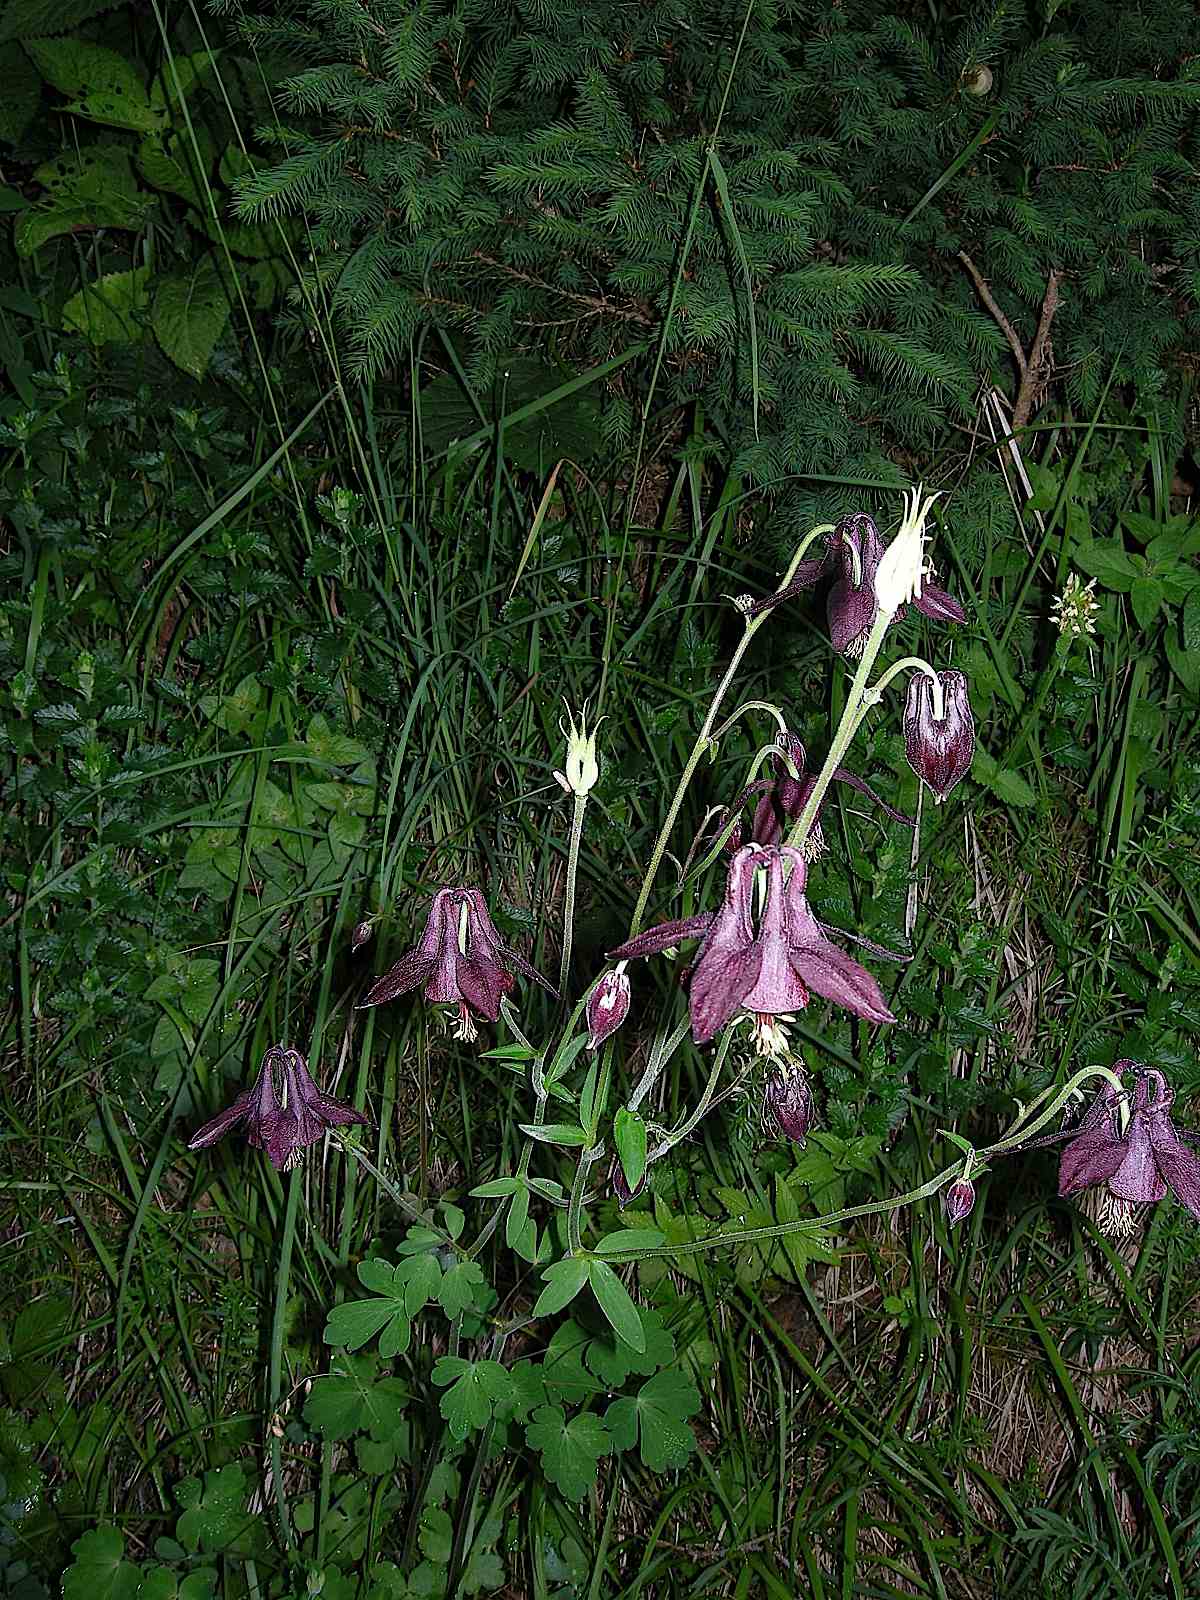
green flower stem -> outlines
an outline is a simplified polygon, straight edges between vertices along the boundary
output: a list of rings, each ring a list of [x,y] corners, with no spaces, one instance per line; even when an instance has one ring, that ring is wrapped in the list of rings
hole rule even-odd
[[[289,1174],[277,1273],[269,1356],[268,1389],[268,1413],[273,1425],[282,1393],[283,1344],[291,1266],[303,1172],[302,1168],[296,1166]],[[269,1429],[272,1478],[284,1544],[289,1550],[295,1542],[287,1503],[282,1460],[281,1438],[273,1426]]]
[[[606,1148],[602,1142],[581,1152],[570,1199],[567,1216],[567,1256],[574,1256],[582,1253],[581,1225],[581,1215],[588,1172],[594,1163],[602,1158]]]
[[[399,1190],[364,1153],[357,1145],[343,1140],[339,1143],[343,1151],[369,1173],[399,1209],[415,1222],[441,1235],[443,1247],[465,1254],[451,1236]]]
[[[776,721],[781,733],[786,734],[788,730],[785,718],[780,710],[772,703],[756,699],[751,699],[740,704],[711,735],[711,742],[716,743],[747,712],[753,710],[761,710],[772,716]]]
[[[707,1083],[700,1099],[688,1118],[676,1129],[665,1137],[648,1156],[647,1165],[659,1159],[689,1135],[709,1110],[732,1040],[735,1024],[726,1029],[715,1056]]]
[[[667,1038],[661,1034],[652,1051],[648,1065],[627,1101],[627,1109],[631,1112],[636,1112],[681,1043],[689,1028],[689,1021],[686,1017]]]
[[[568,852],[567,871],[564,900],[564,917],[559,988],[560,996],[566,994],[573,943],[578,861],[588,795],[575,793]]]
[[[771,614],[769,610],[746,620],[745,630],[713,697],[701,729],[686,763],[654,846],[639,893],[630,926],[629,938],[639,932],[652,887],[692,777],[701,760],[714,743],[713,730],[719,709],[754,635]],[[776,590],[778,594],[788,587],[807,549],[817,537],[832,530],[832,525],[818,525],[801,540]]]
[[[941,680],[933,667],[922,658],[907,656],[892,664],[873,686],[864,691],[864,699],[869,706],[879,704],[885,690],[896,676],[907,670],[921,671],[930,678],[933,686],[933,714],[936,721],[944,721],[944,695]]]
[[[612,1264],[623,1262],[698,1253],[727,1246],[772,1240],[797,1232],[822,1231],[847,1220],[894,1211],[929,1197],[962,1174],[962,1158],[958,1159],[919,1187],[888,1200],[849,1207],[821,1216],[758,1228],[742,1230],[682,1243],[637,1251],[614,1252],[604,1258]],[[1092,1065],[1078,1072],[1033,1121],[1028,1121],[1030,1112],[1038,1101],[1028,1108],[1023,1108],[1015,1126],[999,1140],[976,1152],[976,1171],[992,1156],[1009,1152],[1034,1134],[1057,1114],[1083,1083],[1092,1078],[1105,1078],[1124,1095],[1124,1086],[1109,1069]]]
[[[838,728],[813,790],[801,814],[786,841],[792,848],[802,848],[808,838],[833,776],[850,746],[868,707],[866,692],[868,681],[892,618],[890,614],[879,610],[871,627]]]

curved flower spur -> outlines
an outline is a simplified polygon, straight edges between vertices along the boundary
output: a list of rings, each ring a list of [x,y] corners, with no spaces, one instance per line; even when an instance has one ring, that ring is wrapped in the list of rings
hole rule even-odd
[[[518,954],[502,942],[480,890],[461,887],[443,887],[434,896],[420,941],[372,985],[359,1009],[385,1003],[420,987],[428,1003],[457,1005],[458,1012],[453,1031],[456,1038],[469,1041],[476,1039],[475,1015],[494,1023],[499,1017],[501,1000],[514,986],[513,971],[534,981],[554,996],[557,992]]]
[[[751,826],[751,841],[763,845],[780,844],[788,826],[800,817],[817,784],[817,773],[808,770],[805,747],[792,733],[782,733],[776,737],[781,753],[771,758],[776,777],[768,783],[756,806]],[[830,781],[844,784],[869,799],[894,821],[913,827],[914,819],[893,808],[868,784],[848,768],[839,766],[832,771]],[[820,814],[828,795],[828,790],[802,848],[806,860],[812,861],[824,853],[826,847],[820,823]],[[733,809],[738,809],[759,785],[755,785],[741,796]],[[797,775],[793,777],[788,765],[789,759]]]
[[[804,895],[808,866],[800,852],[787,846],[749,844],[739,849],[730,862],[723,906],[719,912],[668,922],[642,932],[608,954],[614,959],[625,960],[658,954],[685,939],[698,938],[702,941],[689,975],[689,1004],[694,1042],[709,1042],[740,1010],[754,1017],[760,1048],[776,1054],[786,1042],[777,1020],[806,1007],[812,991],[874,1024],[895,1021],[875,977],[828,939]],[[754,906],[756,880],[761,872],[765,879],[765,899],[756,921]]]
[[[301,1052],[275,1045],[266,1051],[256,1084],[241,1093],[229,1107],[201,1127],[188,1143],[189,1151],[207,1147],[244,1124],[248,1145],[264,1150],[277,1171],[289,1170],[299,1162],[304,1149],[318,1141],[330,1127],[369,1123],[366,1114],[319,1091]]]

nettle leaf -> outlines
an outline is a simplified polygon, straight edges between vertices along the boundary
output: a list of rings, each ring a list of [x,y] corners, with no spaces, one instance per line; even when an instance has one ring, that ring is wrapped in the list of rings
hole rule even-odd
[[[568,1420],[561,1406],[548,1405],[539,1408],[525,1428],[525,1439],[529,1447],[539,1453],[544,1474],[568,1499],[581,1500],[596,1479],[598,1460],[612,1450],[612,1440],[602,1421],[596,1416],[586,1413]]]
[[[335,1369],[315,1379],[303,1413],[305,1420],[326,1438],[336,1441],[366,1431],[379,1440],[387,1439],[400,1428],[408,1394],[402,1382],[393,1378],[378,1378],[375,1359],[370,1356],[350,1356],[340,1359]]]
[[[437,1298],[448,1318],[454,1320],[475,1303],[475,1289],[486,1285],[485,1275],[477,1262],[463,1261],[457,1263],[444,1274],[437,1290]]]
[[[616,1273],[607,1263],[594,1257],[589,1264],[589,1279],[593,1293],[604,1315],[618,1336],[640,1354],[646,1350],[646,1338],[638,1309]]]
[[[445,1356],[436,1361],[432,1374],[433,1382],[440,1386],[451,1385],[441,1399],[440,1410],[454,1439],[462,1441],[470,1431],[484,1427],[492,1419],[494,1407],[512,1398],[512,1383],[508,1371],[498,1362],[491,1360],[472,1362],[459,1357]]]
[[[117,52],[91,43],[77,37],[59,38],[26,38],[21,43],[43,77],[52,87],[69,96],[78,97],[100,92],[112,92],[149,104],[144,84],[136,68]]]
[[[657,1472],[684,1466],[696,1447],[695,1437],[688,1420],[700,1408],[700,1394],[688,1375],[677,1369],[669,1368],[648,1379],[635,1396],[616,1399],[604,1415],[617,1450],[630,1450],[637,1444],[642,1461],[651,1470]]]
[[[63,1576],[63,1600],[134,1600],[142,1577],[141,1569],[124,1559],[125,1542],[122,1534],[116,1528],[102,1527],[86,1532],[71,1546],[74,1560]]]
[[[215,264],[205,257],[187,273],[167,275],[159,281],[151,316],[151,326],[165,355],[177,366],[197,380],[204,376],[213,350],[227,323],[231,312],[230,300]]]
[[[96,345],[137,341],[141,335],[141,315],[147,306],[150,268],[142,266],[126,271],[107,274],[74,294],[64,303],[61,314],[64,326],[81,333]]]

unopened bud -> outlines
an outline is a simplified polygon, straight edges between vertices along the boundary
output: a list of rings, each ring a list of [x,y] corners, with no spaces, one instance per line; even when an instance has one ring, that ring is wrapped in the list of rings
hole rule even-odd
[[[765,1089],[765,1106],[767,1113],[781,1134],[803,1147],[814,1115],[814,1102],[808,1078],[803,1069],[785,1064],[768,1078]]]
[[[975,1189],[971,1179],[961,1178],[950,1185],[944,1195],[944,1209],[947,1220],[952,1226],[961,1223],[970,1215],[975,1203]]]
[[[351,945],[352,953],[356,952],[371,941],[374,935],[374,924],[369,920],[363,920],[356,925],[352,934]]]
[[[595,1051],[600,1044],[619,1028],[627,1016],[630,1004],[631,990],[630,981],[625,971],[626,962],[622,962],[613,970],[605,974],[595,986],[587,1002],[585,1015],[589,1031],[588,1049]]]
[[[622,1211],[643,1192],[646,1186],[647,1176],[645,1172],[636,1187],[631,1190],[625,1177],[619,1158],[615,1158],[609,1175],[612,1188]]]

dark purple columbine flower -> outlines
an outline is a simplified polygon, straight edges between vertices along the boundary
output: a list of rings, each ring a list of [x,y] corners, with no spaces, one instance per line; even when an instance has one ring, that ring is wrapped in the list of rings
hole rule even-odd
[[[656,954],[686,939],[702,940],[689,976],[689,999],[694,1042],[707,1042],[741,1010],[755,1016],[760,1038],[774,1054],[787,1042],[775,1020],[808,1006],[810,990],[869,1021],[879,1023],[895,1020],[873,975],[830,942],[804,895],[808,863],[791,847],[748,845],[741,847],[729,864],[726,892],[721,910],[659,925],[640,934],[608,954],[622,961]],[[754,900],[756,876],[761,870],[766,875],[766,898],[756,922]],[[785,864],[792,868],[785,882]]]
[[[915,670],[910,677],[903,719],[906,755],[910,767],[932,792],[937,804],[941,804],[971,768],[976,748],[976,735],[965,673],[955,669],[947,669],[937,675],[942,688],[943,715],[940,721],[935,715],[934,686],[927,673]]]
[[[969,1216],[975,1204],[976,1195],[973,1182],[966,1178],[958,1178],[945,1192],[943,1204],[946,1217],[951,1226],[961,1223]]]
[[[802,562],[791,583],[785,589],[753,604],[748,614],[755,615],[813,586],[836,561],[842,572],[830,591],[826,607],[831,641],[838,653],[860,656],[878,609],[874,581],[885,547],[873,518],[861,512],[840,519],[827,541],[826,553],[822,559]],[[926,580],[913,603],[922,614],[934,621],[964,623],[966,614],[957,600],[940,588]],[[892,620],[901,620],[906,608],[900,605]]]
[[[1162,1200],[1169,1188],[1192,1214],[1200,1221],[1200,1159],[1178,1136],[1171,1113],[1175,1096],[1162,1073],[1128,1060],[1115,1063],[1114,1074],[1134,1077],[1133,1095],[1125,1130],[1120,1129],[1120,1097],[1112,1084],[1105,1085],[1070,1138],[1060,1160],[1059,1193],[1065,1197],[1105,1184],[1110,1196],[1106,1219],[1115,1233],[1130,1231],[1136,1214],[1132,1208]]]
[[[420,941],[373,984],[361,1006],[382,1004],[421,986],[428,1002],[456,1004],[459,1010],[454,1037],[473,1041],[477,1036],[471,1014],[496,1022],[502,997],[515,986],[509,968],[537,982],[553,994],[554,990],[519,954],[503,944],[479,890],[448,886],[435,894]]]
[[[764,1091],[764,1111],[769,1122],[773,1124],[783,1136],[803,1147],[814,1116],[814,1103],[810,1083],[803,1069],[788,1061],[783,1060],[767,1079]]]
[[[776,777],[756,805],[751,830],[752,841],[764,845],[780,843],[788,826],[800,817],[816,786],[817,775],[806,770],[806,752],[800,740],[792,733],[781,733],[777,738],[782,754],[772,759]],[[913,819],[894,809],[865,782],[845,767],[834,768],[832,779],[845,784],[869,798],[894,820],[913,827]],[[819,811],[803,847],[805,858],[811,862],[826,850]],[[790,758],[799,776],[792,778],[784,755]],[[828,789],[821,806],[829,795]]]
[[[587,1048],[593,1051],[622,1025],[628,1013],[631,995],[630,981],[624,969],[624,963],[620,963],[613,971],[604,974],[592,991],[585,1008],[585,1015],[589,1033]]]
[[[303,1149],[318,1141],[329,1127],[368,1123],[368,1118],[354,1108],[323,1094],[317,1087],[300,1052],[273,1045],[267,1052],[254,1087],[241,1093],[229,1108],[204,1125],[187,1144],[190,1151],[211,1145],[238,1126],[245,1124],[247,1141],[252,1147],[264,1149],[275,1168],[286,1171],[298,1163]]]

